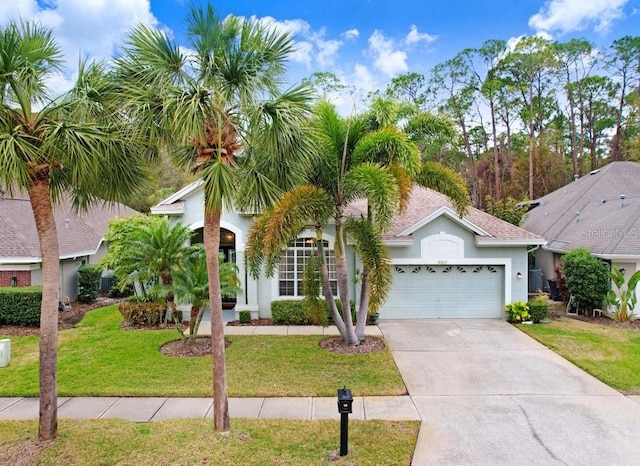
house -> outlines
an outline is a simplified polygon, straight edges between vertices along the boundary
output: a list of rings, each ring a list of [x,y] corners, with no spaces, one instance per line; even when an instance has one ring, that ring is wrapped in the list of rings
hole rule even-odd
[[[464,218],[459,218],[447,197],[428,188],[414,187],[407,211],[397,217],[385,237],[393,265],[393,286],[388,301],[381,311],[381,318],[503,318],[505,304],[520,300],[527,301],[527,250],[545,244],[542,238],[472,207]],[[252,215],[234,211],[223,211],[221,223],[221,242],[220,249],[228,260],[234,260],[239,267],[244,293],[239,297],[235,309],[257,311],[262,318],[271,316],[270,304],[273,300],[301,298],[302,267],[311,251],[315,232],[311,227],[300,234],[297,240],[291,243],[283,255],[278,269],[273,278],[261,277],[257,281],[247,274],[244,267],[244,254],[246,237],[252,221]],[[163,215],[175,222],[181,222],[195,232],[196,241],[201,241],[203,222],[204,200],[200,181],[195,181],[150,209],[152,214]],[[335,259],[331,250],[328,258],[330,278],[335,290]],[[365,213],[366,204],[356,202],[349,206],[347,214]],[[325,247],[333,249],[334,236],[329,225],[324,234]],[[359,268],[358,257],[348,248],[347,259],[352,270]],[[350,296],[356,297],[357,276],[350,276]]]
[[[532,202],[532,207],[522,227],[542,237],[548,242],[536,251],[536,266],[542,270],[546,279],[554,279],[554,268],[561,263],[561,256],[575,248],[586,248],[594,255],[624,270],[627,277],[640,268],[640,163],[623,161],[611,163],[600,169],[596,170],[545,196]]]
[[[60,251],[60,294],[75,300],[77,296],[77,270],[81,265],[98,262],[106,252],[106,245],[103,241],[107,228],[107,222],[114,217],[126,217],[137,212],[121,204],[105,204],[92,206],[88,211],[81,213],[74,212],[70,202],[64,200],[54,208]],[[41,255],[38,236],[30,202],[27,194],[16,192],[11,196],[4,192],[0,197],[0,287],[42,285]]]

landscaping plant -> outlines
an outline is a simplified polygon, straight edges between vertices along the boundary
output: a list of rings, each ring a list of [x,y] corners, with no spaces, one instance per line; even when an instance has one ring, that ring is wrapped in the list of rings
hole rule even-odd
[[[78,293],[77,300],[82,303],[90,303],[95,302],[96,298],[98,297],[102,270],[100,266],[95,264],[85,264],[78,268]]]
[[[637,271],[626,281],[623,273],[614,265],[612,271],[608,274],[617,290],[610,290],[606,296],[606,300],[607,304],[614,306],[615,310],[610,313],[611,317],[616,321],[627,322],[632,320],[634,316],[634,309],[637,302],[636,288],[640,279],[640,271]]]
[[[539,291],[539,295],[528,303],[528,307],[530,315],[531,320],[535,323],[539,323],[547,318],[548,314],[548,305],[547,303],[548,295]]]
[[[520,301],[515,302],[505,306],[505,310],[507,314],[507,318],[509,322],[516,323],[520,323],[524,321],[529,320],[530,316],[528,304]]]
[[[590,311],[601,306],[609,290],[609,285],[608,266],[601,260],[594,256],[586,248],[579,248],[571,251],[563,257],[563,270],[566,280],[567,287],[570,293],[578,307],[586,312]]]

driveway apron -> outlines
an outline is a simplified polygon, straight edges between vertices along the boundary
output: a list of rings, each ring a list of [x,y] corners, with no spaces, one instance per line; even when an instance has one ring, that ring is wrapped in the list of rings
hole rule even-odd
[[[412,465],[452,464],[501,465],[640,465],[640,404],[607,386],[502,320],[435,320],[383,320],[379,324],[422,421]]]

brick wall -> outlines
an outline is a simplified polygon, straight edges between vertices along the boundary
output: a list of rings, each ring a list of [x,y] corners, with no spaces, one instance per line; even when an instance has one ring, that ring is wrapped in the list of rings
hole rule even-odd
[[[17,286],[23,287],[26,286],[31,286],[31,271],[0,271],[0,287],[6,287],[13,286],[12,279],[15,276],[17,279]]]

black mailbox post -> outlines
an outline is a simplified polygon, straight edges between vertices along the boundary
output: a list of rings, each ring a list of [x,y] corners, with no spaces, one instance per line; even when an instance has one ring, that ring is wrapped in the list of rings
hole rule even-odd
[[[338,402],[338,411],[341,415],[341,424],[340,447],[340,456],[345,456],[348,451],[348,416],[352,411],[353,397],[350,389],[345,388],[337,390]]]

